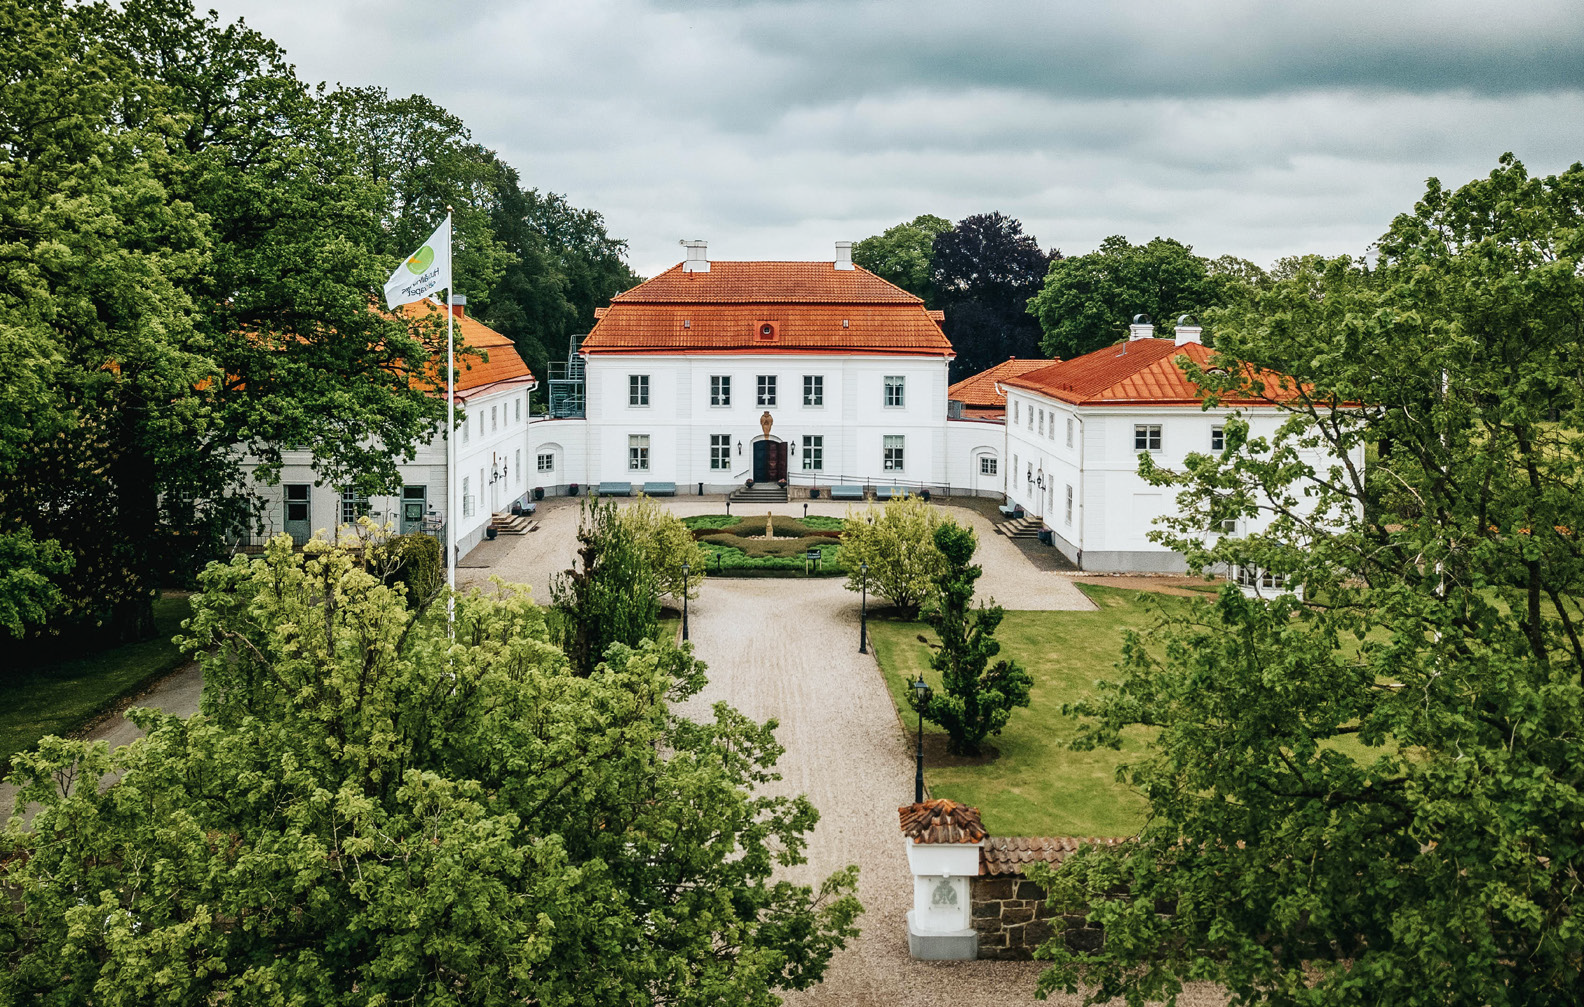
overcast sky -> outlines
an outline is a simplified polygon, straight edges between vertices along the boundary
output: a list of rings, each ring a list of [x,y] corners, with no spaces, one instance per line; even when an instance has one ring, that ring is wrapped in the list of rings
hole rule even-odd
[[[628,240],[633,268],[649,276],[682,259],[678,238],[705,238],[715,259],[822,259],[839,239],[857,240],[925,212],[953,219],[995,209],[1019,218],[1040,243],[1072,255],[1092,250],[1108,235],[1175,237],[1206,255],[1237,254],[1263,265],[1293,252],[1360,253],[1421,194],[1427,176],[1452,186],[1488,172],[1511,149],[1535,173],[1553,173],[1584,157],[1584,3],[1575,0],[1275,3],[1264,0],[1137,3],[862,2],[855,0],[677,3],[613,0],[447,2],[443,0],[198,0],[229,20],[240,16],[282,44],[304,79],[423,93],[459,116],[532,184],[604,213],[611,234]]]

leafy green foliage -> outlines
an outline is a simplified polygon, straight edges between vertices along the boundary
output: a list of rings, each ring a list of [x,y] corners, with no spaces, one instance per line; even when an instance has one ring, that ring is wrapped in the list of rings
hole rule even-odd
[[[1026,358],[1039,356],[1040,327],[1028,314],[1029,300],[1039,292],[1052,260],[1060,260],[1060,251],[1043,252],[1034,236],[1023,233],[1021,222],[998,212],[968,216],[937,238],[931,265],[931,280],[939,306],[945,311],[944,330],[957,354],[951,365],[952,380],[959,380],[1016,356]]]
[[[659,613],[659,583],[634,527],[623,522],[614,503],[588,498],[582,503],[578,536],[578,565],[557,576],[551,586],[552,602],[558,618],[553,624],[557,641],[579,675],[591,675],[601,658],[615,643],[635,647],[653,636]]]
[[[933,305],[935,300],[931,278],[936,238],[953,227],[947,219],[923,213],[909,222],[894,225],[878,235],[873,235],[855,243],[852,250],[853,262]]]
[[[939,675],[942,686],[923,703],[910,693],[909,704],[947,732],[949,750],[956,755],[978,755],[987,736],[999,734],[1009,720],[1013,707],[1028,707],[1033,680],[1026,670],[1005,659],[989,663],[1001,650],[994,634],[1005,614],[1000,606],[972,608],[975,584],[983,569],[971,561],[978,544],[973,531],[948,520],[934,529],[933,542],[944,561],[936,574],[934,596],[924,618],[937,634],[931,666]]]
[[[935,528],[944,521],[939,511],[915,496],[905,495],[888,501],[881,507],[867,505],[862,511],[850,510],[844,524],[842,561],[848,570],[848,590],[861,591],[866,583],[869,590],[885,598],[905,613],[915,614],[928,596],[945,562],[934,541]],[[867,575],[860,571],[860,564],[867,564]]]
[[[1223,982],[1241,1001],[1289,1004],[1576,1003],[1584,936],[1576,921],[1576,876],[1584,866],[1584,645],[1580,645],[1584,458],[1584,238],[1584,166],[1534,179],[1509,154],[1490,175],[1451,192],[1432,179],[1419,205],[1391,223],[1374,267],[1344,259],[1294,259],[1272,281],[1214,315],[1218,351],[1298,379],[1289,420],[1275,437],[1250,438],[1246,424],[1229,423],[1224,456],[1191,456],[1180,473],[1145,467],[1153,481],[1180,488],[1184,515],[1159,535],[1197,566],[1244,564],[1286,575],[1312,598],[1249,599],[1228,585],[1213,604],[1167,617],[1150,650],[1138,637],[1124,651],[1123,679],[1074,709],[1091,719],[1084,744],[1113,746],[1130,727],[1159,730],[1149,757],[1122,772],[1149,801],[1151,818],[1130,848],[1069,859],[1048,882],[1057,901],[1106,925],[1105,950],[1078,955],[1053,942],[1044,989],[1088,987],[1092,998],[1161,999],[1191,978]],[[1267,533],[1206,543],[1199,530],[1238,513],[1270,518]],[[1251,390],[1246,370],[1219,367],[1192,375],[1216,391]]]
[[[52,578],[70,571],[72,559],[54,539],[40,542],[34,539],[30,529],[23,527],[19,532],[0,535],[0,626],[16,637],[23,637],[28,627],[42,624],[63,605],[62,591]]]
[[[774,731],[718,704],[709,719],[693,723],[671,709],[703,686],[704,670],[687,649],[614,645],[593,675],[576,676],[547,638],[543,610],[512,588],[458,598],[456,643],[432,611],[410,609],[353,556],[317,542],[298,556],[282,536],[258,559],[209,568],[185,641],[204,664],[203,712],[186,720],[145,710],[135,716],[149,736],[123,749],[53,738],[18,760],[19,803],[42,803],[30,831],[14,817],[0,842],[7,898],[0,902],[0,1001],[23,1003],[513,1003],[762,1004],[819,980],[832,953],[855,933],[854,868],[808,888],[772,876],[803,861],[804,837],[818,817],[805,798],[758,796],[776,779]]]
[[[697,597],[698,589],[706,574],[707,552],[696,543],[692,533],[680,518],[651,498],[641,496],[636,502],[619,510],[618,520],[633,538],[645,564],[652,573],[657,590],[679,600],[683,595],[685,578],[682,569],[684,563],[689,566],[686,582],[689,597]]]
[[[407,535],[376,536],[366,550],[371,571],[389,586],[401,585],[405,590],[405,596],[409,604],[415,606],[428,604],[445,584],[445,572],[442,549],[437,538],[415,532]]]
[[[1156,237],[1144,245],[1130,245],[1124,236],[1110,236],[1093,253],[1052,261],[1043,287],[1027,306],[1044,331],[1043,347],[1046,354],[1069,358],[1093,351],[1125,336],[1133,316],[1145,312],[1156,322],[1158,334],[1171,335],[1177,316],[1187,312],[1196,316],[1227,301],[1248,284],[1260,282],[1264,274],[1253,264],[1228,256],[1211,262],[1193,254],[1191,248],[1173,239]]]

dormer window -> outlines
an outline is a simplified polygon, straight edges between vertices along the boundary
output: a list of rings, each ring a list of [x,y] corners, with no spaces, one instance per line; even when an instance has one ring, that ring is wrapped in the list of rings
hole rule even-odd
[[[759,341],[774,341],[777,334],[777,328],[775,323],[766,321],[759,323],[756,329],[756,334]]]

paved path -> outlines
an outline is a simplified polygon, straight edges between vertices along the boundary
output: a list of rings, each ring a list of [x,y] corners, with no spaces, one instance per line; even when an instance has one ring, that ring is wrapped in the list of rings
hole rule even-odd
[[[193,662],[154,683],[147,691],[131,700],[125,707],[149,707],[183,717],[189,716],[198,710],[203,679],[197,663]],[[84,735],[88,740],[105,740],[112,750],[143,736],[144,732],[125,717],[122,712],[116,712],[97,723]],[[14,804],[16,789],[12,784],[0,782],[0,824],[10,818]],[[28,815],[29,820],[38,806],[34,804]]]
[[[570,567],[574,561],[579,510],[577,499],[561,497],[540,503],[538,530],[523,536],[504,537],[475,547],[458,570],[458,586],[485,585],[491,575],[499,575],[508,582],[528,584],[538,602],[548,605],[551,577]],[[944,502],[938,505],[944,513],[976,530],[980,547],[975,558],[985,571],[977,586],[977,597],[995,600],[1010,610],[1092,610],[1093,606],[1066,574],[1036,567],[1012,541],[994,532],[990,520],[977,510]],[[726,506],[724,497],[680,497],[660,500],[678,516],[724,513]],[[766,510],[778,515],[801,517],[804,512],[802,500],[748,510],[734,506],[733,513],[762,517]],[[845,516],[852,504],[824,500],[808,502],[809,515]]]

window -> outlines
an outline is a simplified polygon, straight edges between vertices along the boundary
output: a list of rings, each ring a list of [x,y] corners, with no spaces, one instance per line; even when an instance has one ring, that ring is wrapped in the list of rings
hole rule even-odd
[[[1073,488],[1070,484],[1065,486],[1065,522],[1069,527],[1072,523],[1073,513]]]
[[[1157,424],[1153,425],[1135,424],[1135,451],[1161,451],[1161,426]]]
[[[903,471],[905,456],[905,435],[884,435],[883,440],[883,470],[888,471]]]
[[[498,429],[498,419],[497,415],[498,407],[492,404],[490,414],[491,430],[494,431]]]
[[[629,375],[629,407],[646,407],[650,404],[649,397],[649,375]]]
[[[1020,401],[1013,399],[1013,421],[1014,425],[1020,422],[1019,414],[1020,408]]]
[[[1220,452],[1224,450],[1225,442],[1225,430],[1224,426],[1217,425],[1212,427],[1210,440],[1211,444],[1211,450],[1215,452]]]
[[[802,469],[809,471],[823,471],[823,435],[804,435],[802,439]]]
[[[463,441],[465,445],[470,442],[471,430],[471,423],[464,415],[462,426]]]
[[[554,471],[555,465],[555,460],[554,453],[538,453],[537,460],[537,470],[542,473],[549,473]]]
[[[889,407],[903,407],[905,403],[905,378],[901,376],[885,376],[884,381],[884,406]]]
[[[981,474],[986,475],[997,475],[997,459],[990,456],[981,456],[980,461],[980,466]]]
[[[710,435],[710,469],[714,471],[726,471],[730,469],[731,461],[731,435],[727,434]]]
[[[731,405],[731,380],[730,376],[715,375],[710,377],[710,406],[715,407],[727,407]]]
[[[1066,447],[1073,447],[1074,431],[1074,420],[1071,416],[1066,418]]]
[[[343,488],[341,508],[341,524],[351,524],[356,522],[358,518],[368,513],[369,509],[369,500],[365,497],[360,495],[354,487]]]
[[[1035,411],[1032,406],[1027,417],[1027,426],[1030,431],[1034,430],[1035,420]]]
[[[1243,587],[1262,588],[1274,590],[1285,590],[1286,584],[1285,575],[1272,573],[1255,567],[1238,565],[1235,569],[1236,573],[1235,581]]]
[[[650,436],[646,435],[629,435],[629,469],[635,471],[649,471]]]
[[[516,482],[520,485],[522,481],[521,449],[516,449],[514,453],[514,460],[513,467],[516,473]]]
[[[761,407],[776,407],[777,378],[773,375],[759,375],[757,379],[757,405]]]
[[[518,397],[515,401],[515,417],[513,421],[520,422],[522,418],[522,411],[523,399]]]
[[[474,513],[474,504],[473,497],[469,494],[470,482],[469,477],[463,477],[462,484],[462,495],[463,517],[471,517]]]
[[[1042,409],[1038,409],[1038,421],[1037,428],[1039,436],[1044,436],[1045,432],[1045,411]]]
[[[478,416],[480,422],[479,424],[480,428],[479,432],[481,437],[486,433],[485,426],[485,417],[482,408]]]
[[[1223,519],[1218,523],[1219,531],[1224,535],[1235,535],[1237,530],[1237,518],[1232,517]]]
[[[804,375],[803,380],[803,405],[810,407],[823,407],[823,375]]]

